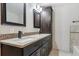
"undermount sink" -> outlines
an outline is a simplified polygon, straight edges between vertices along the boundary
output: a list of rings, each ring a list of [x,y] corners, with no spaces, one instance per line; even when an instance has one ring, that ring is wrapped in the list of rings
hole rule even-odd
[[[19,43],[28,42],[34,40],[33,38],[35,37],[21,37],[23,38],[18,38],[10,41],[16,42],[15,41]]]
[[[16,38],[7,40],[3,40],[6,42],[15,43],[19,44],[18,43],[20,44],[21,43],[27,43],[31,42],[35,40],[34,37],[24,37],[20,38]]]
[[[21,39],[17,39],[19,40],[16,42],[21,43],[33,41],[33,38],[25,38]]]

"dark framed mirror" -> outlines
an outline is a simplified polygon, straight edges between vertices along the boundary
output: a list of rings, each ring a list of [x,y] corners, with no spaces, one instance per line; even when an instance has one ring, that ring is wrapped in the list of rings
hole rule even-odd
[[[1,24],[15,25],[18,26],[26,26],[26,4],[24,3],[1,3]]]
[[[34,9],[33,8],[33,12],[34,24],[34,28],[40,28],[40,24],[41,18],[41,14]]]

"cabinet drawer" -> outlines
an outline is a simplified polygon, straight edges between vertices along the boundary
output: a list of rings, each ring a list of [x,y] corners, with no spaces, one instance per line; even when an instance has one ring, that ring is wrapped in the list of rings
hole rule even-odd
[[[48,42],[46,43],[41,47],[40,51],[40,55],[43,56],[47,56],[48,54]]]
[[[42,44],[44,44],[50,40],[51,38],[51,36],[48,36],[42,39]]]
[[[42,45],[41,44],[40,45],[41,41],[38,41],[28,46],[23,49],[24,56],[30,55],[31,54],[38,49],[40,49],[38,48]]]

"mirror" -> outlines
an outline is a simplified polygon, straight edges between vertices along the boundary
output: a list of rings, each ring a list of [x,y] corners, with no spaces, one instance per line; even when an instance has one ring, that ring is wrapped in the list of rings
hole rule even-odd
[[[4,24],[17,25],[22,26],[26,26],[26,7],[24,3],[2,3],[1,6],[1,20],[2,18],[1,23]]]

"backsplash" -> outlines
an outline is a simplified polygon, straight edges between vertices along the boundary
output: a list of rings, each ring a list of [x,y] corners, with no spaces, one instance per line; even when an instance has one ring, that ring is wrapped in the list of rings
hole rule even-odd
[[[13,33],[11,34],[4,34],[0,35],[0,40],[8,39],[12,38],[17,37],[17,34]]]
[[[16,33],[13,33],[9,34],[4,34],[0,35],[0,40],[8,39],[13,38],[17,38],[18,36],[18,34]],[[37,32],[27,32],[29,33],[24,33],[23,36],[27,36],[29,35],[40,34]]]

